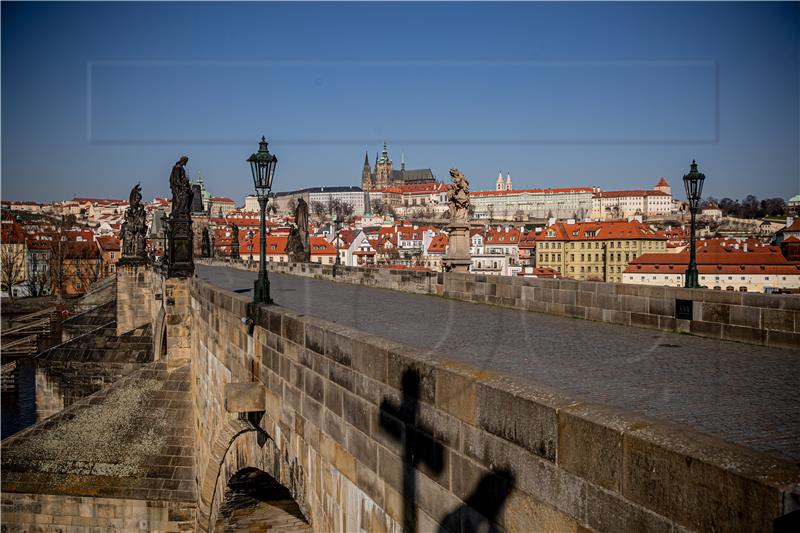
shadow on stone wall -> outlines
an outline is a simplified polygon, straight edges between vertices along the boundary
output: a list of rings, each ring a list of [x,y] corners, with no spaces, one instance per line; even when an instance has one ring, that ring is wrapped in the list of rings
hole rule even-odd
[[[406,369],[402,376],[402,401],[399,407],[386,398],[382,401],[380,409],[380,426],[403,445],[403,527],[406,532],[417,532],[416,469],[421,466],[434,475],[441,473],[445,466],[444,461],[443,446],[432,437],[434,430],[419,423],[420,374],[416,369]],[[478,531],[497,531],[495,524],[498,515],[515,482],[515,476],[509,468],[501,468],[483,476],[473,492],[463,504],[445,516],[441,522],[439,533],[454,533]]]

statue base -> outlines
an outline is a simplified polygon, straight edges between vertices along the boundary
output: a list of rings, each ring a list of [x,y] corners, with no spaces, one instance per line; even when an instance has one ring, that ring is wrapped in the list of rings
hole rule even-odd
[[[148,258],[145,256],[122,256],[117,263],[117,265],[122,266],[140,266],[148,264]]]
[[[445,229],[449,234],[447,252],[443,259],[442,263],[446,272],[467,273],[471,264],[470,247],[469,223],[465,223],[455,222],[448,225]]]
[[[194,273],[193,252],[193,241],[192,222],[190,218],[182,218],[174,219],[170,218],[169,223],[169,252],[168,259],[167,276],[179,278],[192,277]]]

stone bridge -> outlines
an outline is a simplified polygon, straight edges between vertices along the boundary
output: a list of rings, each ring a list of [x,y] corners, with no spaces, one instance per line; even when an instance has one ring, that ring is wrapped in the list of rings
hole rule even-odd
[[[2,531],[81,531],[99,528],[127,531],[235,531],[231,521],[250,510],[235,509],[233,493],[257,478],[287,503],[275,530],[310,528],[315,531],[436,531],[444,533],[499,530],[522,532],[647,531],[795,531],[800,503],[796,390],[779,398],[784,405],[752,408],[755,419],[777,410],[788,428],[763,447],[745,430],[719,431],[669,419],[669,398],[663,416],[614,399],[606,403],[590,400],[603,385],[565,390],[498,364],[474,364],[441,346],[416,346],[405,322],[393,323],[394,308],[385,308],[385,335],[376,335],[366,318],[363,328],[348,327],[340,309],[323,321],[312,307],[296,310],[282,302],[309,299],[296,285],[278,279],[273,290],[285,290],[274,306],[254,305],[245,290],[244,270],[203,270],[193,279],[166,279],[149,267],[122,267],[117,275],[117,335],[152,326],[153,362],[99,392],[3,442]],[[584,325],[592,338],[613,344],[634,336],[679,330],[718,340],[666,333],[658,337],[664,351],[678,337],[699,351],[711,346],[756,361],[745,368],[728,369],[716,364],[702,372],[753,384],[740,395],[758,394],[758,387],[795,389],[796,379],[800,298],[571,282],[349,269],[303,265],[273,268],[301,275],[292,280],[317,278],[415,293],[405,305],[420,327],[433,318],[434,302],[477,301],[526,311],[467,304],[484,313],[511,312],[570,322],[573,337],[580,338]],[[698,419],[715,417],[715,397],[708,397],[696,414]],[[393,296],[401,292],[363,293],[364,304]],[[649,357],[670,378],[670,359]],[[676,398],[693,393],[678,386]],[[324,290],[305,283],[303,291]],[[735,337],[748,345],[720,340]]]

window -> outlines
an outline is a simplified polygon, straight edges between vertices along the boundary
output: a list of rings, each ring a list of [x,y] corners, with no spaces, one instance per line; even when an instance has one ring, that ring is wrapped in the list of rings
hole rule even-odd
[[[79,282],[78,281],[75,285],[76,289],[80,290],[81,288],[81,283]]]

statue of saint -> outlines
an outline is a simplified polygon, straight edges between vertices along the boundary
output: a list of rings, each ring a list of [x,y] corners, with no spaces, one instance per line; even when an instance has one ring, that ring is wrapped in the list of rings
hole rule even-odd
[[[470,203],[469,194],[469,183],[464,175],[456,168],[450,168],[450,174],[452,181],[448,194],[448,204],[450,215],[450,223],[467,223]]]
[[[303,198],[299,198],[294,214],[295,220],[295,226],[290,233],[285,251],[291,262],[309,262],[311,253],[308,226],[308,205]]]
[[[129,198],[129,205],[125,213],[125,218],[121,230],[121,234],[123,241],[123,257],[141,259],[146,258],[145,242],[146,224],[146,214],[141,202],[142,197],[140,184],[137,184],[131,191]]]
[[[186,175],[185,166],[188,162],[188,157],[182,156],[174,166],[171,173],[170,180],[170,186],[172,193],[172,218],[188,218],[190,213],[193,193],[192,192],[191,185]]]

